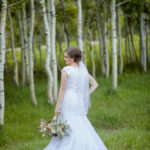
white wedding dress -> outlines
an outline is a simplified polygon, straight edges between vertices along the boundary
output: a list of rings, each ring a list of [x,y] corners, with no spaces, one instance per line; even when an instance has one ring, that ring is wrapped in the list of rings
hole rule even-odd
[[[63,68],[67,73],[68,76],[66,90],[60,108],[61,112],[61,116],[62,114],[64,120],[67,120],[67,125],[68,123],[71,129],[71,130],[70,134],[65,136],[61,139],[58,137],[52,137],[50,143],[42,150],[107,150],[107,149],[103,142],[91,124],[86,115],[86,113],[81,113],[82,108],[84,104],[83,103],[82,97],[80,97],[78,90],[77,80],[77,76],[79,73],[79,68],[76,68],[72,66],[67,66]]]

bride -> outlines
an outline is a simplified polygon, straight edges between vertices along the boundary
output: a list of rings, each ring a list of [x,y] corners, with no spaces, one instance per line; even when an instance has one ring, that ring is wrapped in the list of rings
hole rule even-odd
[[[87,69],[83,62],[81,60],[81,50],[78,48],[67,48],[64,54],[64,59],[67,65],[67,66],[62,69],[61,72],[61,82],[57,103],[55,109],[55,116],[57,116],[62,115],[64,120],[67,120],[67,124],[70,126],[71,130],[70,134],[65,136],[61,139],[58,138],[60,137],[52,137],[51,141],[50,142],[44,150],[107,150],[107,149],[103,142],[97,133],[94,129],[87,117],[88,109],[91,106],[90,101],[90,94],[96,89],[98,85],[94,78],[89,74]],[[91,86],[88,85],[90,84]]]

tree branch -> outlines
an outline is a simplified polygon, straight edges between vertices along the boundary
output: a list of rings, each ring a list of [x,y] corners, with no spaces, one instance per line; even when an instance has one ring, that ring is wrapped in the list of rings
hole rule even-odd
[[[25,1],[26,0],[22,0],[22,1],[11,4],[6,7],[9,8],[13,6],[17,5],[21,3],[24,3]]]
[[[116,7],[121,5],[131,0],[126,0],[124,1],[117,4],[116,3]]]

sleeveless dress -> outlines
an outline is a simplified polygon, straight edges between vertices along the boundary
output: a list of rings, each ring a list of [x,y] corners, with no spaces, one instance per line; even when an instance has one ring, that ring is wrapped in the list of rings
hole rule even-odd
[[[79,113],[80,108],[84,107],[82,105],[82,101],[77,93],[77,89],[78,87],[76,83],[77,78],[78,68],[76,68],[72,66],[67,66],[63,68],[67,73],[68,78],[65,92],[62,102],[60,106],[60,110],[61,114],[62,115],[64,120],[66,120],[71,129],[71,131],[69,135],[65,136],[61,139],[58,137],[52,137],[50,143],[42,150],[107,150],[107,149],[102,140],[94,129],[92,125],[85,114]]]

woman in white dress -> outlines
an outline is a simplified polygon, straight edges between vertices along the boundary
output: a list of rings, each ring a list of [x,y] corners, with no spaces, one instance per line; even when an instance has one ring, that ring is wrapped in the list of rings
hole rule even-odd
[[[98,86],[98,85],[95,79],[89,74],[87,69],[83,62],[81,60],[81,52],[79,48],[67,48],[64,54],[64,59],[67,65],[67,66],[62,69],[61,72],[61,82],[57,103],[55,109],[55,116],[59,116],[61,114],[64,120],[67,120],[67,123],[70,127],[71,131],[68,135],[64,136],[61,140],[59,137],[52,137],[52,138],[49,144],[42,150],[107,150],[107,149],[103,142],[97,133],[94,129],[87,117],[88,109],[91,106],[90,101],[90,95]],[[88,85],[90,84],[91,86]]]

